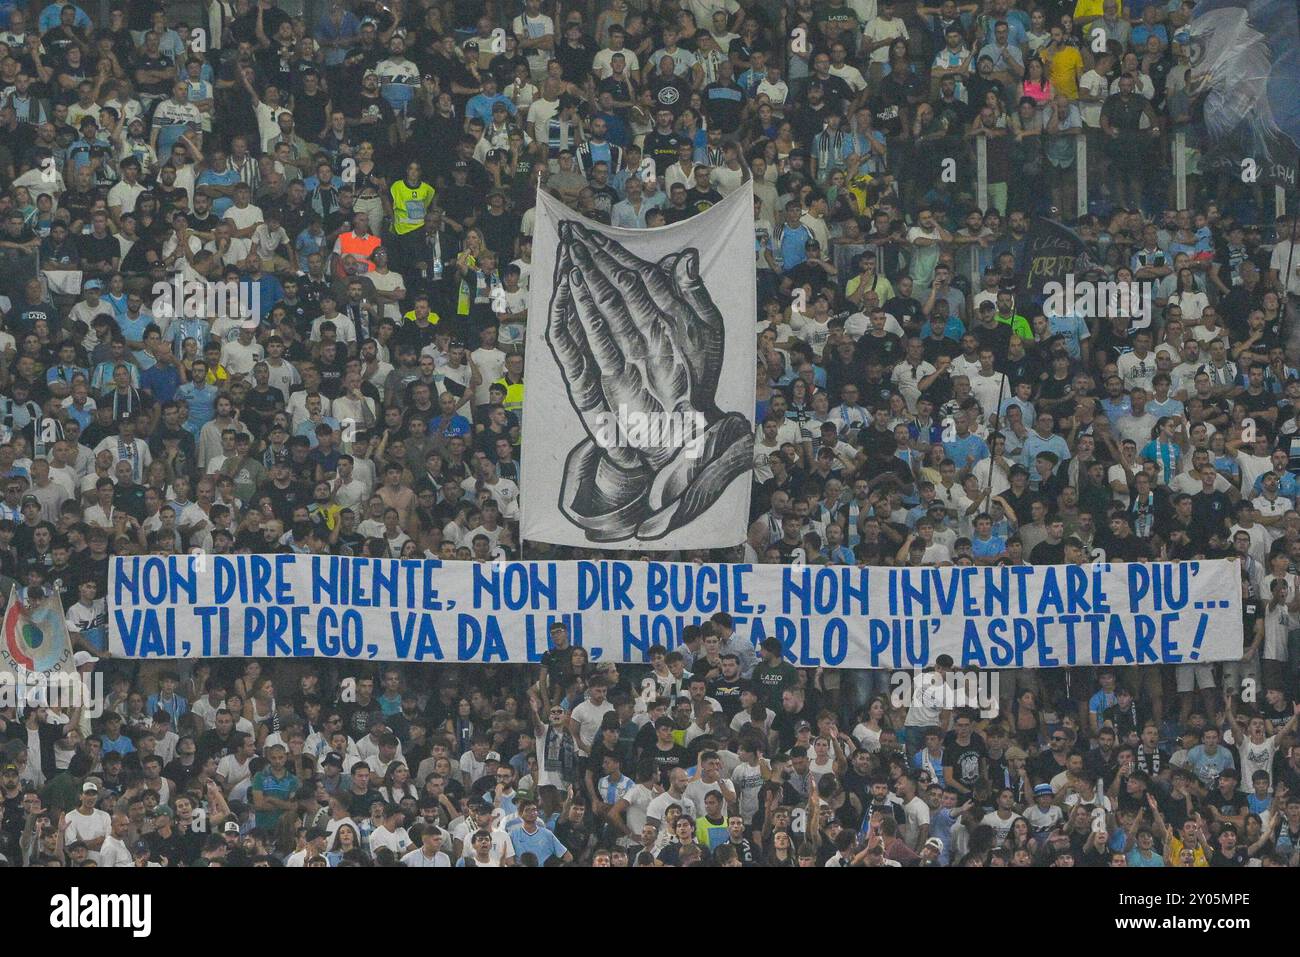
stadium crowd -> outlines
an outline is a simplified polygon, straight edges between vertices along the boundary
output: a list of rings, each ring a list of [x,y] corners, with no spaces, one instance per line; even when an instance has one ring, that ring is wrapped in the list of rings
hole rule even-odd
[[[128,3],[97,9],[0,1],[0,500],[0,596],[59,594],[82,672],[103,677],[105,713],[47,707],[38,695],[0,712],[0,855],[8,866],[1297,866],[1299,859],[1300,488],[1292,463],[1300,411],[1300,228],[1202,155],[1194,119],[1205,91],[1189,79],[1188,0],[997,0],[929,6],[893,0],[516,0]],[[752,512],[738,548],[680,559],[885,565],[1041,564],[1237,556],[1242,570],[1246,647],[1240,662],[1002,672],[978,701],[899,693],[888,672],[796,668],[716,614],[640,664],[593,663],[558,625],[541,667],[400,665],[365,669],[239,659],[140,664],[107,655],[105,589],[110,555],[295,551],[475,561],[520,557],[519,502],[520,453],[533,201],[540,187],[600,223],[654,229],[698,214],[753,178],[758,361]],[[1095,267],[1077,278],[1139,283],[1152,313],[1045,311],[1023,279],[1036,216],[1072,224]],[[175,280],[237,291],[232,309],[190,316],[158,298]],[[1170,150],[1182,131],[1189,208],[1175,208]],[[1077,138],[1087,141],[1088,215],[1076,216]],[[600,556],[528,542],[527,557]]]

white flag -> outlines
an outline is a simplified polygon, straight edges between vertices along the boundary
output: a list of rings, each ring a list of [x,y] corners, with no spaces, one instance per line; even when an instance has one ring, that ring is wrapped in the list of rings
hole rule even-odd
[[[533,541],[621,550],[731,547],[743,541],[749,511],[755,414],[756,304],[752,183],[747,183],[719,203],[682,223],[642,230],[609,227],[587,220],[544,193],[538,193],[526,344],[526,383],[523,414],[522,536]]]
[[[73,651],[61,602],[56,592],[37,599],[20,600],[17,588],[13,588],[3,616],[3,643],[0,647],[0,671],[10,672],[22,678],[60,674],[74,674]]]

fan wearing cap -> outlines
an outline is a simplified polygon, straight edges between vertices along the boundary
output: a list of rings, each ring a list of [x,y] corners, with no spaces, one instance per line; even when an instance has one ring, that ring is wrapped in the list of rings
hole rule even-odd
[[[1025,809],[1024,816],[1035,836],[1041,837],[1063,822],[1064,816],[1061,807],[1055,803],[1055,797],[1053,789],[1049,783],[1041,783],[1034,786],[1033,793],[1034,804]]]
[[[344,107],[346,117],[358,136],[378,146],[392,146],[400,136],[395,112],[387,100],[381,95],[379,74],[373,69],[366,69],[362,75],[361,90]]]
[[[941,860],[944,850],[944,843],[940,838],[932,837],[927,839],[921,849],[919,866],[926,867],[941,866]]]
[[[112,832],[112,819],[110,815],[96,806],[100,795],[99,784],[94,780],[88,780],[82,784],[78,806],[64,816],[64,846],[80,841],[89,849],[91,858],[99,863],[101,847]]]
[[[138,840],[131,847],[131,866],[138,867],[163,867],[163,864],[152,859],[153,851],[148,842],[143,840]]]

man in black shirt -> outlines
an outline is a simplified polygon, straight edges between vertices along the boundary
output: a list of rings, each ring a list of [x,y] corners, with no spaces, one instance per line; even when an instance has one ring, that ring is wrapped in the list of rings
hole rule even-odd
[[[718,701],[728,722],[742,709],[742,693],[750,684],[741,677],[738,656],[732,653],[724,653],[720,656],[721,664],[721,673],[707,682],[707,695]]]
[[[865,366],[874,361],[882,367],[892,367],[902,354],[902,344],[898,336],[886,331],[887,317],[885,310],[878,308],[872,310],[869,317],[871,327],[857,342],[854,355],[855,361]]]
[[[1109,562],[1130,562],[1152,557],[1149,543],[1133,534],[1129,517],[1123,510],[1116,510],[1111,513],[1109,524],[1109,534],[1098,537],[1097,544],[1105,553]]]
[[[687,204],[687,189],[683,183],[673,183],[669,190],[669,202],[662,208],[666,225],[684,221],[694,215],[696,211]]]
[[[734,133],[740,125],[741,115],[745,100],[744,91],[733,80],[731,62],[724,60],[719,63],[717,71],[717,81],[707,86],[703,92],[703,106],[710,125],[710,129],[720,129],[724,136]]]
[[[529,67],[527,60],[518,50],[518,38],[507,31],[504,51],[493,57],[489,64],[489,72],[496,80],[499,88],[504,90],[515,81],[517,66]],[[443,58],[439,51],[432,55],[438,62],[438,69],[442,74],[443,89],[451,89],[447,84],[449,65],[441,62]]]
[[[260,0],[255,4],[251,5],[245,13],[232,21],[230,25],[230,31],[236,42],[247,42],[255,44],[257,40],[257,27],[260,20],[263,34],[269,38],[274,37],[279,33],[282,22],[292,24],[292,19],[286,13],[275,6],[272,0]]]
[[[552,701],[557,701],[563,696],[566,677],[571,671],[571,653],[567,625],[560,621],[551,622],[548,630],[550,647],[542,654],[540,662],[541,669],[545,672],[550,690]]]
[[[912,296],[913,282],[909,275],[894,281],[896,295],[888,300],[883,306],[885,312],[893,317],[905,328],[915,326],[922,311],[922,303]]]
[[[157,33],[151,31],[146,34],[144,46],[138,51],[134,65],[134,77],[138,90],[147,104],[164,99],[170,94],[176,75],[176,69],[170,57],[161,52],[159,45],[160,39]]]
[[[679,145],[687,140],[673,128],[674,111],[666,107],[659,107],[655,113],[655,127],[644,138],[643,154],[654,160],[657,177],[662,179],[671,165],[676,161]]]
[[[689,82],[675,73],[675,62],[672,56],[666,55],[660,58],[655,72],[648,82],[656,108],[668,108],[676,118],[689,104],[692,89]]]
[[[945,738],[943,763],[946,786],[956,788],[963,794],[969,794],[980,776],[982,759],[987,757],[987,747],[981,735],[973,730],[975,715],[967,710],[963,710],[955,716],[952,729]]]
[[[84,48],[84,43],[74,25],[78,8],[72,4],[68,4],[59,11],[59,23],[41,37],[41,44],[50,62],[60,64],[65,63],[67,51],[73,47]]]
[[[795,139],[803,143],[812,143],[814,137],[825,128],[827,118],[835,112],[825,101],[824,87],[819,85],[810,85],[807,91],[807,103],[794,117],[791,123]]]
[[[1210,545],[1213,538],[1223,539],[1227,532],[1229,518],[1232,514],[1232,501],[1227,494],[1216,490],[1215,485],[1219,476],[1213,465],[1206,463],[1200,473],[1202,489],[1192,496],[1192,517],[1193,541],[1204,547]]]
[[[1046,524],[1047,538],[1034,546],[1029,555],[1030,563],[1036,565],[1052,565],[1064,563],[1065,548],[1064,537],[1064,523],[1059,515],[1049,519]]]
[[[581,24],[571,23],[564,28],[564,39],[555,47],[554,58],[561,64],[561,76],[564,81],[581,86],[585,84],[591,72],[595,51],[583,35]],[[501,56],[493,60],[494,66]]]
[[[697,164],[693,171],[695,185],[686,192],[686,204],[693,214],[701,213],[722,201],[722,195],[710,182],[711,168],[703,164]]]
[[[826,104],[831,111],[842,114],[845,110],[845,105],[854,99],[853,91],[845,80],[830,73],[831,63],[830,56],[826,53],[819,53],[813,59],[813,74],[808,83],[807,90],[819,89]]]
[[[1248,859],[1248,854],[1245,848],[1238,845],[1238,830],[1233,824],[1225,824],[1218,836],[1218,847],[1210,857],[1210,867],[1245,867]]]
[[[674,741],[673,733],[675,728],[674,720],[666,715],[657,719],[654,725],[656,737],[655,743],[641,754],[641,760],[651,759],[659,775],[661,786],[667,788],[672,784],[672,772],[678,768],[685,769],[691,762],[690,753]]]

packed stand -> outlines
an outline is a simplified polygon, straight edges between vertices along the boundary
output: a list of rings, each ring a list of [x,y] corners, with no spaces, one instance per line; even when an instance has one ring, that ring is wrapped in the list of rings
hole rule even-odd
[[[105,713],[47,708],[39,697],[0,711],[0,854],[9,866],[1296,866],[1300,861],[1300,748],[1295,705],[1300,644],[1300,516],[1291,452],[1300,409],[1300,229],[1264,212],[1263,191],[1213,166],[1192,121],[1204,92],[1188,82],[1187,2],[902,3],[891,0],[653,0],[649,3],[214,2],[189,20],[148,0],[97,10],[0,2],[0,245],[6,294],[0,301],[0,596],[60,594],[83,673],[104,679]],[[398,665],[364,670],[251,660],[139,664],[107,655],[105,588],[110,555],[289,551],[479,561],[523,556],[517,525],[533,202],[539,186],[596,222],[649,229],[694,217],[753,178],[758,361],[753,507],[740,547],[681,560],[934,566],[1239,557],[1247,648],[1240,662],[960,674],[941,659],[936,677],[989,691],[972,709],[940,695],[905,695],[887,672],[796,668],[721,613],[634,665],[594,664],[558,625],[541,667]],[[1081,278],[1141,282],[1154,316],[1046,314],[1023,280],[1027,236],[1040,215],[1076,226],[1096,269]],[[190,315],[157,293],[203,280],[233,291],[235,308]],[[1171,149],[1183,147],[1190,208],[1174,208]],[[1077,218],[1077,159],[1086,154],[1089,214]],[[527,542],[528,558],[598,557]]]

